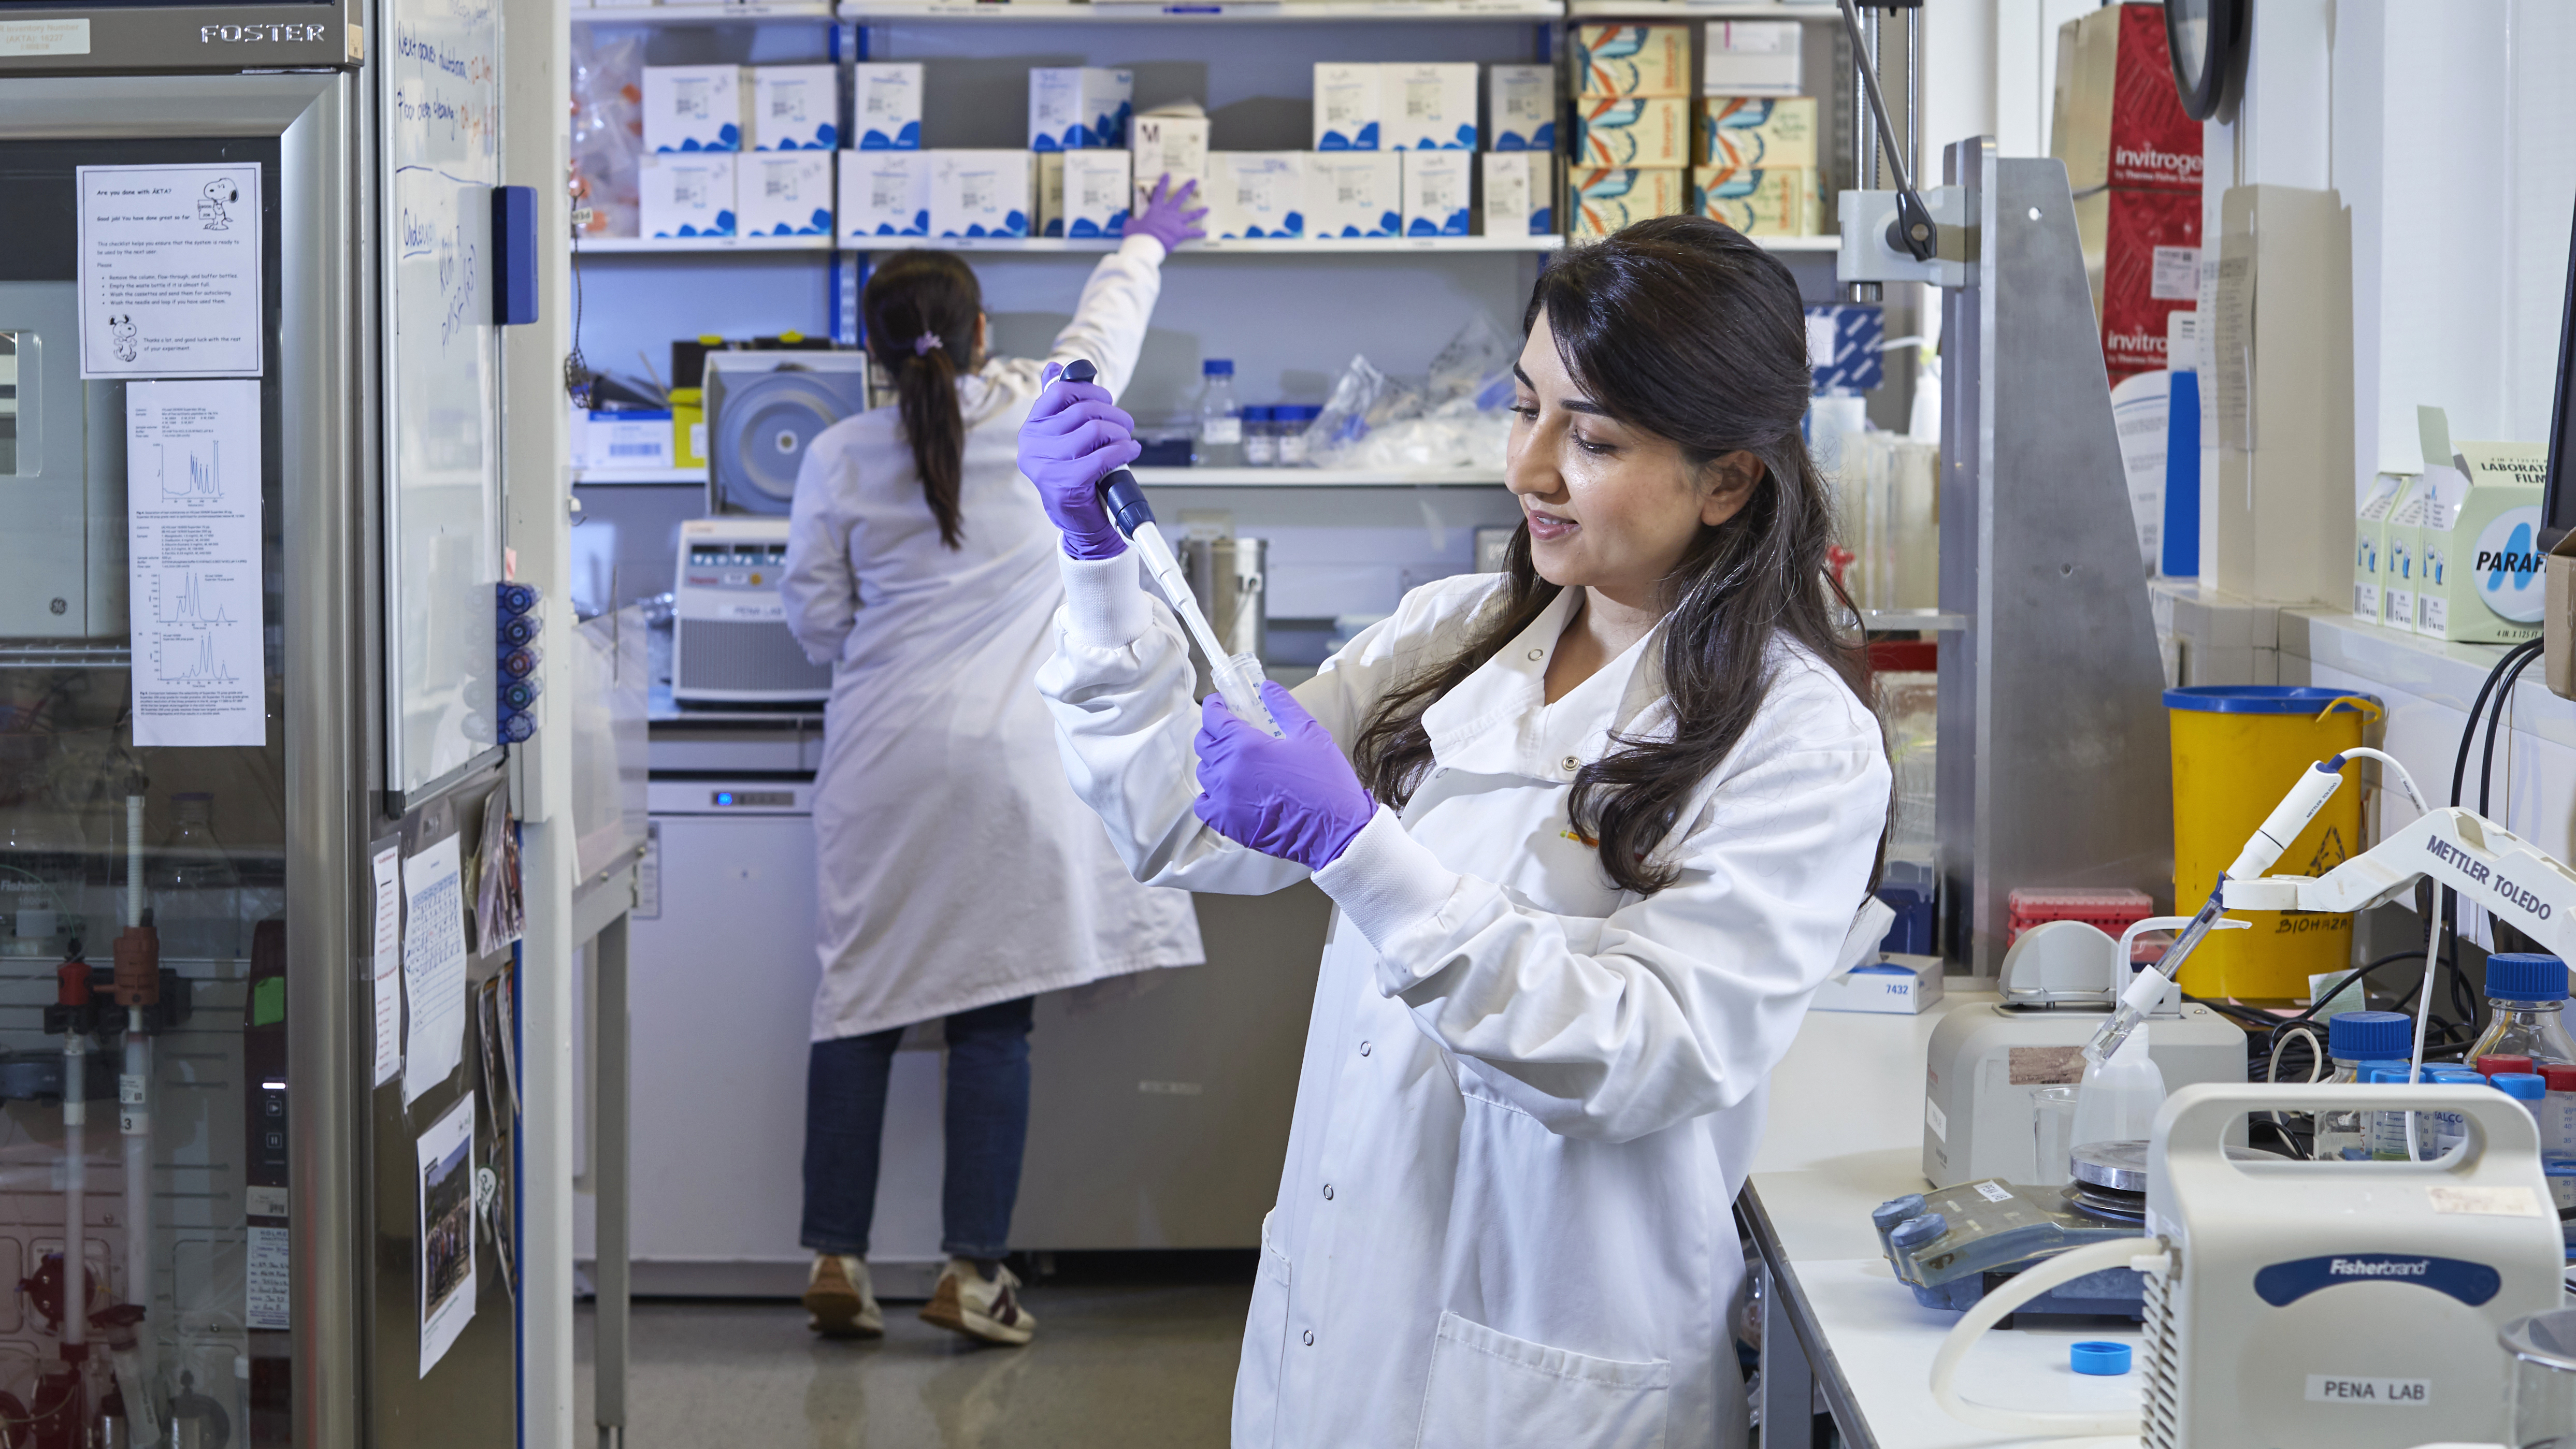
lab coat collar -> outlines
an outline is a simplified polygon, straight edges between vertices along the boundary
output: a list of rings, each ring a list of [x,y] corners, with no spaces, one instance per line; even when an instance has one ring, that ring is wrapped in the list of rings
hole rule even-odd
[[[1544,673],[1581,595],[1566,588],[1520,634],[1423,713],[1436,764],[1479,774],[1510,774],[1569,783],[1582,766],[1610,753],[1614,732],[1651,736],[1670,731],[1660,662],[1665,620],[1552,705],[1545,702]]]

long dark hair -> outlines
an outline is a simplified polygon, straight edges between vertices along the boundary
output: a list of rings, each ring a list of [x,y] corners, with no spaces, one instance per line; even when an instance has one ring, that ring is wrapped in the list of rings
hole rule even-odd
[[[1617,736],[1615,751],[1577,773],[1569,807],[1575,829],[1596,844],[1605,873],[1618,888],[1647,895],[1675,882],[1678,868],[1654,856],[1696,788],[1726,758],[1757,714],[1772,680],[1771,644],[1781,635],[1823,660],[1865,703],[1875,703],[1865,645],[1847,623],[1851,602],[1826,572],[1835,526],[1826,486],[1799,431],[1811,394],[1804,313],[1797,287],[1784,264],[1731,228],[1699,217],[1667,217],[1636,224],[1602,241],[1565,250],[1540,276],[1524,318],[1525,332],[1544,313],[1563,362],[1589,398],[1622,423],[1673,441],[1695,470],[1739,450],[1759,460],[1764,472],[1741,509],[1724,524],[1703,529],[1664,584],[1669,609],[1660,659],[1675,725],[1669,741]],[[1525,520],[1508,547],[1508,585],[1459,653],[1397,686],[1359,733],[1352,753],[1373,794],[1400,807],[1432,763],[1432,747],[1421,715],[1535,621],[1561,590],[1535,573]]]
[[[869,352],[894,380],[903,432],[909,444],[926,500],[948,549],[958,549],[962,538],[960,499],[965,427],[957,392],[958,376],[972,365],[977,322],[981,312],[980,286],[972,269],[953,254],[913,248],[895,253],[872,271],[863,290],[862,309]]]

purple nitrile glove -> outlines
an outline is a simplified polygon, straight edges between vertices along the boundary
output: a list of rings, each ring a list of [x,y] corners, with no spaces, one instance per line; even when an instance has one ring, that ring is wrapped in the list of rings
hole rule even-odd
[[[1329,733],[1279,684],[1265,680],[1261,695],[1285,736],[1274,740],[1257,726],[1243,722],[1213,693],[1202,704],[1202,727],[1194,742],[1202,794],[1192,806],[1198,818],[1222,835],[1258,851],[1318,870],[1335,860],[1375,814],[1376,805]]]
[[[1134,420],[1112,403],[1110,392],[1096,383],[1060,380],[1060,365],[1048,363],[1042,376],[1042,389],[1018,435],[1018,467],[1036,486],[1045,510],[1063,535],[1063,549],[1071,558],[1092,560],[1116,557],[1128,546],[1110,521],[1097,492],[1101,480],[1141,455],[1141,446],[1133,441]]]
[[[1125,222],[1122,235],[1150,235],[1160,242],[1167,253],[1176,250],[1182,240],[1204,238],[1205,232],[1198,224],[1207,214],[1206,207],[1184,210],[1196,197],[1198,182],[1193,178],[1174,191],[1169,174],[1165,172],[1159,179],[1144,208]]]

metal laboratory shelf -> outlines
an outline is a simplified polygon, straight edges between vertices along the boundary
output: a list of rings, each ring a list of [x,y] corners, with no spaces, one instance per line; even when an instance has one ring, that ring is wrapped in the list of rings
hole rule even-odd
[[[1300,488],[1454,486],[1500,486],[1504,477],[1499,470],[1459,469],[1398,472],[1288,468],[1139,468],[1134,470],[1140,482],[1152,487],[1277,487]],[[660,469],[574,470],[573,481],[576,486],[659,485],[703,486],[707,479],[703,468]]]
[[[717,254],[764,251],[828,252],[833,249],[833,239],[825,236],[739,236],[729,237],[659,238],[626,237],[584,238],[575,243],[576,255],[630,254]]]
[[[960,21],[1134,23],[1412,21],[1548,21],[1564,18],[1561,0],[1096,0],[859,0],[845,0],[840,18],[861,23]]]
[[[839,244],[822,237],[649,238],[589,238],[578,243],[579,255],[718,256],[760,251],[861,252],[925,247],[957,251],[1015,254],[1105,253],[1116,249],[1120,238],[933,237],[858,238]],[[1561,249],[1567,238],[1557,235],[1518,236],[1212,239],[1185,243],[1178,256],[1363,255],[1439,255],[1541,253]],[[1841,239],[1832,235],[1755,238],[1765,249],[1777,252],[1838,252]]]

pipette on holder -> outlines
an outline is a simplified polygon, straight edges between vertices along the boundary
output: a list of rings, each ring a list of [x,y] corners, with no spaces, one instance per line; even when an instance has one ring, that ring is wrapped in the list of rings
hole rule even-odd
[[[1249,653],[1227,655],[1204,615],[1168,542],[1163,537],[1138,482],[1130,470],[1120,467],[1099,484],[1100,498],[1115,528],[1134,545],[1145,566],[1208,661],[1217,690],[1231,712],[1276,739],[1285,736],[1260,695],[1265,676],[1257,657]],[[1061,375],[1064,380],[1088,382],[1096,380],[1096,367],[1086,358],[1070,361]]]

